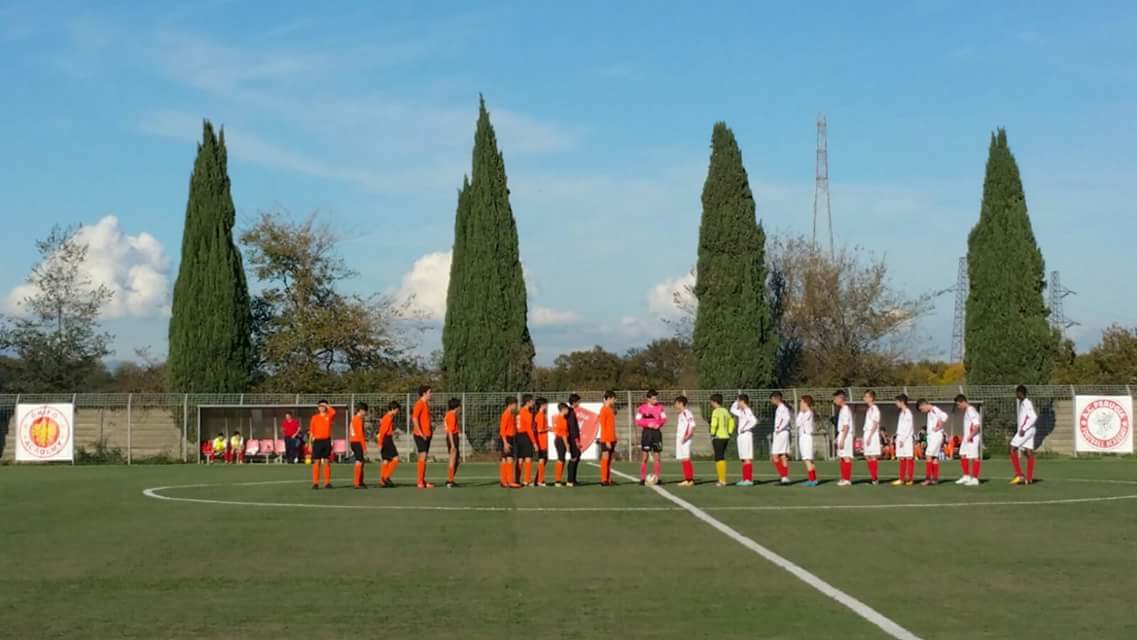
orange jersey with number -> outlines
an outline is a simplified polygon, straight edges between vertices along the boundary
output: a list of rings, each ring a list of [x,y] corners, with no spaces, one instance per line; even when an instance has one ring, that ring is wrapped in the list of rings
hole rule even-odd
[[[365,441],[364,419],[362,415],[354,415],[351,421],[349,440],[352,443],[358,443],[363,444]]]
[[[546,449],[548,445],[548,440],[547,435],[549,430],[546,411],[543,409],[535,415],[535,426],[537,438],[537,443],[540,449]]]
[[[532,436],[532,424],[533,416],[531,410],[527,408],[522,408],[519,412],[518,427],[517,429],[518,433],[529,436]]]
[[[450,410],[445,414],[444,422],[447,434],[457,434],[459,430],[457,410]]]
[[[430,409],[426,399],[419,399],[416,403],[412,415],[415,434],[419,435],[424,438],[430,438],[432,431]]]
[[[616,422],[615,413],[613,409],[607,406],[602,406],[600,410],[598,420],[600,427],[600,441],[606,443],[613,443],[617,441],[616,432]]]
[[[384,439],[393,435],[393,426],[394,414],[386,414],[381,418],[379,429],[377,436],[377,442],[381,447]]]
[[[317,413],[310,418],[309,435],[311,439],[316,440],[331,439],[332,422],[336,414],[335,409],[328,406],[327,414],[323,414]]]
[[[566,439],[568,438],[568,425],[567,418],[559,413],[555,417],[554,415],[553,429],[555,436],[559,438]]]
[[[515,417],[510,409],[506,409],[501,415],[499,423],[499,435],[503,438],[515,437],[516,433],[516,426]]]

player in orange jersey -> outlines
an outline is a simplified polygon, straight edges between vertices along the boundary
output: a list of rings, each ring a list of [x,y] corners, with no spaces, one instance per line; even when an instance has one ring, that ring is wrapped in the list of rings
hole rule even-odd
[[[499,421],[499,434],[501,450],[501,462],[499,471],[501,487],[516,488],[521,486],[517,484],[514,474],[515,447],[517,438],[516,418],[514,411],[517,406],[517,399],[509,396],[505,401],[505,406]]]
[[[460,461],[460,434],[459,430],[461,403],[459,398],[451,398],[448,403],[448,410],[445,416],[444,421],[446,432],[448,453],[449,457],[447,487],[451,488],[456,487],[455,477]]]
[[[311,417],[309,427],[309,437],[312,449],[312,489],[319,489],[320,468],[323,467],[324,489],[332,489],[330,460],[332,452],[331,434],[332,428],[332,422],[336,414],[335,409],[329,406],[327,400],[320,400],[317,406],[317,413]]]
[[[616,430],[615,395],[614,391],[606,391],[603,398],[603,404],[598,415],[600,454],[601,478],[601,486],[612,486],[611,473],[611,467],[617,444]]]
[[[431,415],[429,403],[432,397],[432,388],[426,384],[419,388],[419,398],[414,407],[412,415],[413,435],[417,453],[417,487],[422,488],[433,488],[434,485],[426,481],[426,465],[432,437]]]
[[[553,428],[555,439],[554,444],[557,454],[557,460],[555,466],[555,487],[563,486],[562,480],[569,449],[569,437],[568,416],[571,410],[568,404],[560,403],[557,408],[557,413],[554,417]]]
[[[353,487],[357,489],[365,489],[364,479],[366,446],[365,441],[365,427],[364,423],[368,412],[368,405],[363,402],[358,402],[355,408],[355,413],[350,424],[349,441],[354,460]]]
[[[547,411],[548,401],[544,398],[537,398],[535,402],[535,412],[533,430],[536,448],[537,469],[535,486],[540,487],[548,486],[546,479],[546,469],[548,457],[548,435],[549,429]]]
[[[535,441],[533,433],[534,398],[529,394],[523,394],[521,400],[521,407],[518,413],[517,430],[514,455],[518,470],[519,483],[524,487],[530,486],[532,479],[532,463]]]
[[[377,439],[380,450],[381,463],[380,480],[380,486],[387,488],[394,486],[391,477],[399,462],[398,453],[394,441],[394,420],[402,408],[397,401],[392,401],[381,419]]]

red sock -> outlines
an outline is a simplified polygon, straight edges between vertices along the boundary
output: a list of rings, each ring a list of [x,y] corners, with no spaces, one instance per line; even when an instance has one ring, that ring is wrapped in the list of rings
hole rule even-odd
[[[1021,466],[1019,453],[1017,449],[1012,449],[1010,453],[1010,457],[1014,471],[1015,477],[1023,477],[1023,474]]]
[[[1026,479],[1028,482],[1032,482],[1034,477],[1035,461],[1035,457],[1031,455],[1027,457],[1027,468]]]
[[[816,469],[810,469],[808,472],[808,477],[809,481],[814,482],[815,482],[817,478],[816,473]]]
[[[968,460],[969,459],[960,457],[960,461],[963,475],[965,476],[969,475],[970,469],[969,471]]]
[[[683,467],[684,479],[688,481],[694,481],[693,466],[689,459],[684,459],[682,465]]]
[[[869,459],[867,462],[871,480],[876,482],[878,479],[878,460],[874,459]]]
[[[653,470],[654,474],[658,479],[661,475],[661,461],[658,457],[654,461]]]
[[[932,462],[929,460],[925,460],[925,480],[933,480]]]
[[[851,476],[852,466],[851,462],[841,458],[840,463],[840,472],[842,480],[851,481]]]
[[[907,477],[907,482],[914,482],[915,470],[916,465],[915,458],[909,458],[907,461],[908,470]]]
[[[645,480],[646,476],[647,468],[647,462],[648,461],[644,460],[641,463],[641,481]]]
[[[898,460],[898,479],[901,481],[905,481],[907,472],[907,460],[902,458]]]
[[[980,475],[981,458],[973,458],[971,461],[971,477],[977,479],[978,479]]]
[[[742,463],[742,479],[745,481],[753,481],[752,468],[752,461],[747,461]]]
[[[934,460],[933,463],[933,480],[938,482],[940,478],[940,464],[938,460]]]
[[[779,472],[781,477],[784,478],[788,477],[789,473],[789,468],[785,461],[779,460]]]

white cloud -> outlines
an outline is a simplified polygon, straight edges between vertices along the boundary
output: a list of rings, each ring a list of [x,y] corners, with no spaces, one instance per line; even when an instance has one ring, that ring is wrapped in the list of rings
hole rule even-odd
[[[170,262],[160,242],[148,233],[129,235],[123,231],[117,217],[110,215],[103,218],[94,225],[81,226],[76,233],[76,241],[87,246],[87,255],[81,271],[95,286],[104,285],[113,292],[113,297],[103,311],[103,316],[107,318],[138,317],[161,317],[169,314],[170,302]],[[5,305],[10,311],[18,312],[20,303],[36,291],[33,285],[24,283],[11,290],[6,297]]]
[[[677,278],[668,278],[654,285],[647,293],[648,310],[662,318],[677,318],[684,315],[682,307],[676,303],[676,295],[683,305],[689,305],[692,309],[697,303],[692,292],[695,282],[695,276],[693,272]]]
[[[580,316],[576,312],[540,306],[536,306],[531,310],[530,317],[530,323],[535,327],[572,325],[580,322]]]
[[[405,273],[395,297],[398,302],[410,306],[415,312],[420,313],[428,320],[441,320],[445,317],[447,293],[451,262],[451,251],[427,253],[416,260],[409,271]]]

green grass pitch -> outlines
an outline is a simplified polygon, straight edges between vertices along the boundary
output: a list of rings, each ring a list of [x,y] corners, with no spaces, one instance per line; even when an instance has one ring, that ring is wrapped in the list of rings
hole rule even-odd
[[[461,488],[424,491],[412,487],[413,464],[402,464],[396,475],[397,489],[350,490],[351,465],[334,466],[335,491],[311,491],[309,468],[288,465],[108,467],[0,467],[0,636],[15,638],[495,638],[749,638],[888,638],[884,631],[657,494],[624,479],[614,488],[595,487],[597,468],[581,465],[583,487],[506,490],[496,487],[496,464],[469,464],[460,469]],[[1137,461],[1044,459],[1038,465],[1039,484],[1029,487],[1008,486],[1009,464],[997,459],[984,464],[983,487],[834,486],[675,487],[678,465],[665,465],[663,488],[869,606],[921,638],[1134,638],[1137,629]],[[195,501],[161,500],[142,494],[148,488],[174,486],[158,495]],[[430,479],[444,481],[445,465],[431,464]],[[959,465],[945,462],[944,479],[956,479]],[[714,475],[710,463],[697,464],[702,481]],[[836,465],[820,464],[822,479],[833,479]],[[638,476],[638,464],[616,467]],[[896,463],[882,462],[890,480]]]

